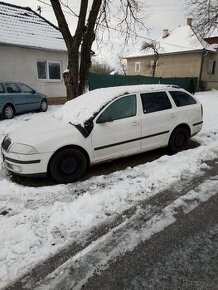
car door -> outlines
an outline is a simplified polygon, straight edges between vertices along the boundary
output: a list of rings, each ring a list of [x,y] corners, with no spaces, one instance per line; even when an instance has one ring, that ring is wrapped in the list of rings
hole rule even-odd
[[[165,90],[160,92],[153,92],[145,93],[141,94],[141,98],[143,110],[142,123],[142,150],[146,151],[167,145],[169,136],[171,131],[174,127],[175,121],[175,117],[176,117],[173,106]]]
[[[21,93],[25,101],[25,107],[26,111],[31,111],[36,110],[40,108],[41,99],[42,99],[40,95],[30,87],[25,84],[21,83],[18,84],[21,91]]]
[[[95,158],[94,162],[120,157],[142,151],[141,150],[141,117],[138,113],[137,103],[137,97],[135,94],[121,97],[113,101],[95,118],[94,123],[94,127],[91,134],[93,149],[94,158]]]
[[[25,102],[24,98],[21,93],[20,89],[16,83],[11,82],[7,82],[6,84],[5,82],[5,100],[6,98],[8,103],[9,102],[13,103],[16,109],[16,112],[19,113],[23,112],[24,108],[24,104]]]

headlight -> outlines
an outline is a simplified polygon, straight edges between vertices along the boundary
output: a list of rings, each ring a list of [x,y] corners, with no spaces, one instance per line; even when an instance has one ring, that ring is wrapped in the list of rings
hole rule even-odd
[[[9,151],[9,152],[14,153],[29,155],[32,154],[38,154],[39,152],[33,147],[29,145],[16,143],[13,145],[12,145]]]

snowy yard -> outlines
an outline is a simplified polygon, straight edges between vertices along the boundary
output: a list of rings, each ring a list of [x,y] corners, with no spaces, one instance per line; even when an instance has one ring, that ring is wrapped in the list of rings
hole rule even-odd
[[[33,267],[38,263],[68,244],[77,239],[80,234],[133,206],[137,201],[144,200],[166,188],[171,184],[178,181],[184,176],[194,176],[203,168],[207,166],[203,161],[213,159],[218,156],[218,91],[196,93],[196,96],[203,105],[204,109],[204,123],[202,131],[193,138],[202,145],[197,148],[188,150],[172,156],[165,155],[155,161],[109,174],[90,178],[90,179],[72,184],[35,187],[24,186],[13,182],[7,174],[2,165],[2,158],[0,157],[0,257],[0,288]],[[7,132],[44,113],[19,115],[12,120],[0,121],[0,143]],[[51,114],[56,110],[56,106],[51,106],[46,114]]]

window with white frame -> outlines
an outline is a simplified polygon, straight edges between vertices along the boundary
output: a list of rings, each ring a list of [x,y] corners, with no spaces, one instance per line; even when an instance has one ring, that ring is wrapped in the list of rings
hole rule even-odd
[[[216,61],[212,60],[209,60],[208,65],[208,69],[207,70],[208,74],[214,74],[215,73],[215,69]]]
[[[135,62],[135,72],[140,72],[140,68],[141,64],[140,62]]]
[[[37,61],[37,67],[38,79],[43,80],[61,80],[61,62],[55,61]]]

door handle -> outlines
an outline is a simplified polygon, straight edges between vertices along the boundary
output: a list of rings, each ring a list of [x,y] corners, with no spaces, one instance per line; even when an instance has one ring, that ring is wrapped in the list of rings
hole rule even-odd
[[[176,115],[173,113],[171,113],[170,116],[171,118],[175,118]]]
[[[136,126],[140,124],[140,122],[138,121],[133,121],[132,124],[132,126]]]

